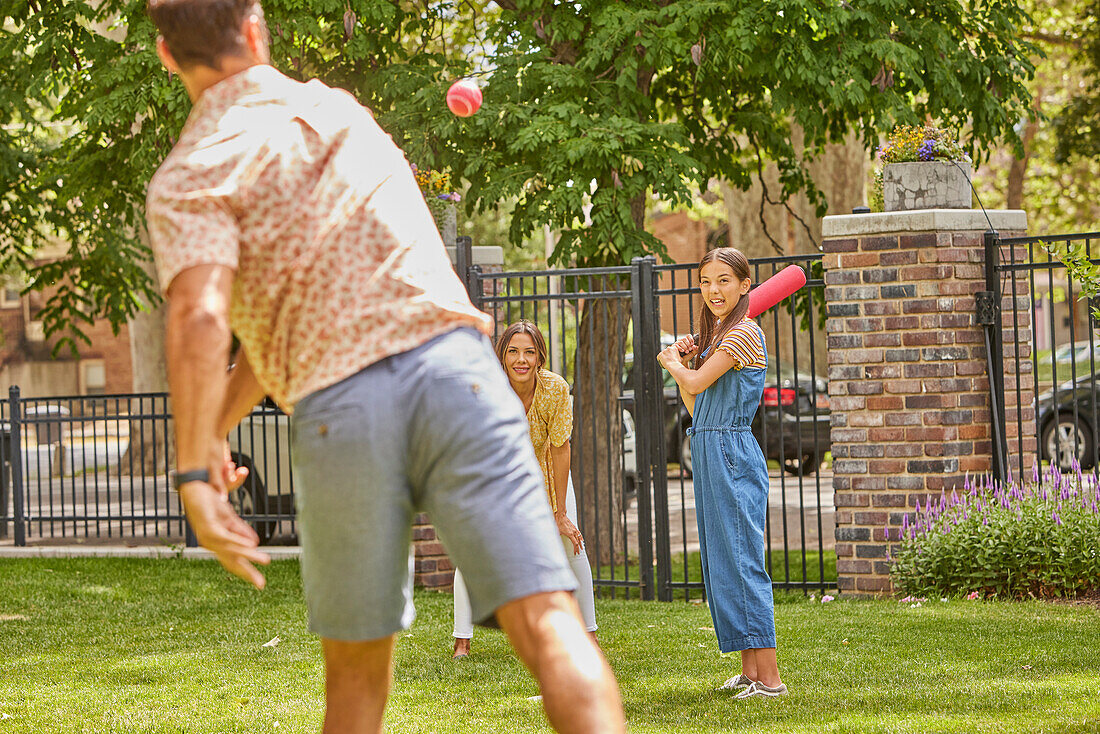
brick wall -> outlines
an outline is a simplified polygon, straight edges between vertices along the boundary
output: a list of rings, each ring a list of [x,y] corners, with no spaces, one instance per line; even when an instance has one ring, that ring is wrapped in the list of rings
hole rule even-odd
[[[452,590],[454,577],[454,568],[426,514],[420,512],[414,519],[413,533],[414,563],[414,582],[416,586],[442,591]]]
[[[985,289],[983,233],[988,227],[978,211],[943,212],[929,211],[825,218],[824,253],[834,481],[838,583],[842,591],[863,594],[890,592],[887,529],[900,527],[904,515],[932,496],[962,485],[965,475],[991,470],[992,433],[984,333],[976,321],[974,292]],[[1021,391],[1025,454],[1034,455],[1034,414],[1032,389]],[[1015,372],[1005,379],[1008,439],[1016,446],[1017,409]],[[1023,212],[990,212],[1005,237],[1027,230]],[[1019,346],[1010,342],[1017,336],[1009,329],[1004,332],[1006,367],[1018,346],[1022,357],[1030,357],[1030,333],[1021,329]],[[1013,297],[1026,295],[1027,282],[1019,282],[1020,293],[1003,293],[1007,310]]]

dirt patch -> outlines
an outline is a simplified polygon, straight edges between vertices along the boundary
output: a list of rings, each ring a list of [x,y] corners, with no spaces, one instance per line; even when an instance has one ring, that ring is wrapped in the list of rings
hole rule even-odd
[[[1073,606],[1088,606],[1100,611],[1100,590],[1095,590],[1074,598],[1052,599],[1051,601],[1055,603]]]
[[[13,614],[0,614],[0,622],[11,621],[27,621],[29,618],[23,615]]]

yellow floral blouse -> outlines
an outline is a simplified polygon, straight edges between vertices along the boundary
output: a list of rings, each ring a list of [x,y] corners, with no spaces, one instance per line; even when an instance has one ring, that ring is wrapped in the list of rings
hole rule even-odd
[[[540,466],[544,475],[547,494],[552,508],[557,511],[557,500],[554,490],[554,479],[550,450],[551,446],[560,447],[570,439],[572,431],[572,410],[568,384],[561,376],[543,369],[538,374],[534,397],[530,408],[527,413],[530,435]]]

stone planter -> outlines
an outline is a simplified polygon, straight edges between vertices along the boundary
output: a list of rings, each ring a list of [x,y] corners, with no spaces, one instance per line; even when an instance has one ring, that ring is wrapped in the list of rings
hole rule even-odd
[[[431,213],[445,245],[452,248],[455,246],[457,233],[457,208],[453,202],[434,198],[427,201]]]
[[[972,201],[970,178],[971,169],[969,161],[929,161],[886,164],[883,169],[883,199],[885,211],[905,211],[923,209],[970,209]]]

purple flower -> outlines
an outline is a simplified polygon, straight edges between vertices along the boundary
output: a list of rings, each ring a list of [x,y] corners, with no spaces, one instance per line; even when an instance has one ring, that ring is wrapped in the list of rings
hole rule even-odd
[[[935,141],[926,139],[918,148],[918,156],[921,161],[930,161],[934,159],[935,151]]]
[[[1052,519],[1058,526],[1062,526],[1062,521],[1059,515],[1056,510],[1052,512]]]

